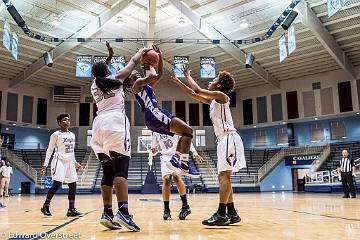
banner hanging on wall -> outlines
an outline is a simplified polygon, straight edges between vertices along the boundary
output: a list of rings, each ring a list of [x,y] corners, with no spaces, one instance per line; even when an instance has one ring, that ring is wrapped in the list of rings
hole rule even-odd
[[[319,154],[311,154],[307,155],[295,155],[285,156],[285,164],[286,166],[303,165],[309,165],[313,163],[313,161],[317,160],[320,156]]]
[[[115,56],[117,57],[113,57],[110,65],[110,70],[114,76],[118,71],[119,71],[124,68],[125,68],[126,64],[126,61],[124,56]]]
[[[340,10],[341,10],[342,6],[341,1],[343,0],[328,0],[327,2],[328,12],[328,16],[329,18],[335,14]]]
[[[200,74],[201,78],[215,78],[216,76],[216,67],[215,58],[213,57],[201,57],[200,60]]]
[[[10,34],[11,34],[10,30],[10,26],[6,20],[4,24],[3,40],[3,44],[4,48],[8,50],[9,51],[10,51],[11,41]]]
[[[92,64],[92,56],[77,56],[76,65],[76,77],[90,77],[92,76],[91,72]]]
[[[286,38],[284,34],[279,40],[279,49],[280,63],[284,61],[282,60],[285,60],[287,56],[287,55]]]
[[[16,33],[13,33],[12,41],[11,50],[11,54],[15,60],[18,60],[18,37]]]
[[[295,29],[293,25],[289,28],[288,33],[288,50],[289,54],[293,53],[296,49],[296,42]]]
[[[189,58],[186,56],[174,56],[173,68],[176,76],[183,79],[184,75],[181,69],[182,69],[183,66],[188,66],[189,62]]]

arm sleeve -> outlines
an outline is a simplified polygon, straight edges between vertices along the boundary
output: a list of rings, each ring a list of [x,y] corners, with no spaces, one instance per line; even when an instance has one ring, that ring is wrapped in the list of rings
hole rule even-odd
[[[48,165],[53,152],[56,145],[57,138],[55,134],[52,134],[50,138],[49,144],[47,149],[46,154],[45,160],[43,164],[43,166],[47,167]]]

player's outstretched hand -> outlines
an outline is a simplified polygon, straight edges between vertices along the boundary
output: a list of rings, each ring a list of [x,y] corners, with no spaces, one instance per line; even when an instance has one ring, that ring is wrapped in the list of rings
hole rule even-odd
[[[198,154],[193,154],[194,160],[198,162],[203,162],[203,157]]]
[[[113,49],[108,41],[106,41],[106,45],[108,50],[109,56],[113,56],[114,54],[114,53]]]
[[[183,72],[185,77],[189,77],[191,75],[191,71],[188,65],[183,65],[181,68],[182,72]]]
[[[157,45],[154,45],[152,46],[153,50],[157,52],[160,58],[162,57],[162,53],[160,49]]]
[[[46,171],[46,167],[44,165],[42,168],[41,166],[40,173],[43,175],[45,175]]]

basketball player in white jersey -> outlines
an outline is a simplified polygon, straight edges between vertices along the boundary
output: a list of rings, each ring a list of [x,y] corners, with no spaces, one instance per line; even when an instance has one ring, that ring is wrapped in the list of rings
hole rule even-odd
[[[172,136],[165,134],[161,134],[153,131],[152,136],[152,141],[151,150],[154,155],[160,150],[161,170],[163,182],[162,188],[162,192],[164,204],[164,209],[163,220],[171,220],[171,212],[169,207],[169,203],[171,188],[171,183],[173,179],[178,190],[180,197],[182,201],[182,207],[180,212],[178,216],[180,220],[184,220],[191,212],[190,208],[187,202],[186,189],[184,182],[183,182],[181,174],[171,169],[167,166],[175,153],[176,152],[177,144],[181,136],[177,135]],[[202,161],[202,157],[198,154],[195,148],[191,142],[190,151],[192,152],[194,159],[198,161]]]
[[[51,135],[46,154],[45,160],[41,169],[41,173],[45,175],[47,166],[53,154],[51,165],[51,172],[53,183],[47,194],[46,199],[41,209],[42,213],[47,216],[51,216],[52,215],[49,209],[50,204],[53,197],[63,183],[67,183],[69,188],[68,194],[69,206],[67,214],[68,217],[81,215],[81,213],[76,210],[75,206],[76,184],[78,180],[76,169],[80,169],[81,165],[76,162],[74,153],[75,141],[75,134],[69,131],[70,125],[70,115],[66,113],[63,113],[57,116],[57,122],[60,127],[60,130],[56,131]]]
[[[103,170],[103,176],[101,186],[104,207],[104,211],[100,220],[101,224],[110,229],[120,229],[122,225],[133,231],[140,231],[140,228],[136,225],[128,211],[128,169],[131,152],[130,137],[130,123],[125,113],[124,102],[124,81],[131,73],[139,62],[142,55],[151,49],[144,48],[140,50],[131,58],[126,67],[117,72],[116,75],[111,75],[109,68],[113,54],[113,50],[108,42],[107,45],[109,55],[105,62],[98,62],[93,65],[92,72],[95,78],[91,87],[91,92],[98,108],[97,115],[93,122],[91,146],[101,163]],[[119,210],[114,217],[112,209],[112,196],[113,186],[115,189]]]
[[[172,78],[181,89],[191,97],[206,104],[210,104],[210,114],[217,139],[217,164],[219,183],[219,206],[217,212],[208,219],[203,221],[202,224],[213,226],[215,225],[222,226],[242,221],[235,209],[233,199],[233,192],[230,179],[231,174],[246,166],[243,143],[234,126],[229,106],[230,100],[227,95],[233,90],[234,84],[234,80],[231,74],[225,71],[221,71],[215,79],[209,83],[207,90],[200,87],[190,75],[190,71],[188,67],[183,67],[183,72],[190,88],[178,79],[173,72]]]

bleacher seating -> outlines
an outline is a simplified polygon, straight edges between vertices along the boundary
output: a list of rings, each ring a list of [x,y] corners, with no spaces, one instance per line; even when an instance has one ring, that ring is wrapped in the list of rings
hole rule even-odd
[[[330,145],[330,148],[331,152],[329,157],[324,163],[319,170],[319,171],[326,170],[332,170],[337,168],[339,164],[339,162],[342,156],[342,150],[347,149],[351,155],[351,156],[354,160],[358,158],[360,158],[360,142],[345,142],[343,143],[335,143]]]
[[[257,182],[258,170],[261,166],[267,162],[273,155],[275,155],[278,149],[264,149],[260,150],[256,149],[250,149],[252,150],[245,149],[245,159],[248,167],[242,169],[236,173],[231,176],[231,181],[234,186],[242,184],[254,184]],[[216,171],[217,158],[217,154],[216,149],[212,148],[206,150],[206,152],[212,161],[210,161],[210,164],[213,163],[214,167],[211,171]],[[206,185],[214,186],[218,185],[217,181],[215,177],[208,174],[203,173]],[[200,168],[205,171],[211,167],[206,165],[206,168],[203,164]]]

